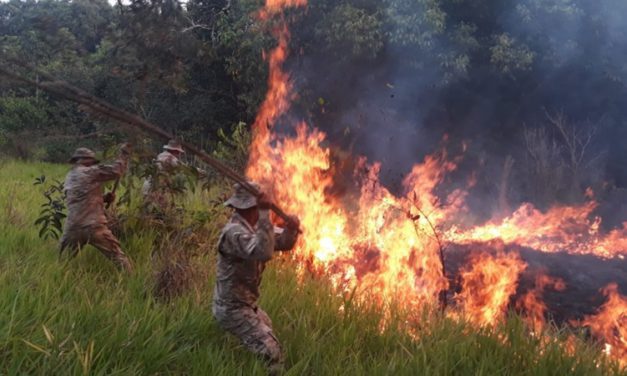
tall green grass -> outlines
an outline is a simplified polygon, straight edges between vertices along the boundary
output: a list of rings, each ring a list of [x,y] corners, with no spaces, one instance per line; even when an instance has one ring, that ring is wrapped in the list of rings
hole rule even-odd
[[[42,199],[40,188],[32,184],[35,177],[42,174],[62,179],[67,166],[7,161],[0,162],[0,374],[37,374],[48,375],[71,374],[127,374],[261,375],[265,373],[263,363],[243,349],[236,340],[219,329],[211,316],[214,252],[210,251],[197,261],[211,271],[201,290],[162,304],[151,296],[153,273],[150,256],[155,233],[150,231],[132,234],[122,239],[123,247],[136,264],[136,272],[129,276],[120,273],[94,249],[87,247],[72,261],[59,261],[55,240],[40,240],[32,224],[37,217]],[[440,316],[423,321],[409,335],[402,318],[395,320],[382,332],[380,325],[381,313],[376,309],[347,303],[334,293],[324,280],[307,277],[299,282],[292,263],[287,258],[277,258],[265,271],[260,304],[272,317],[276,331],[286,350],[287,375],[417,375],[604,375],[622,373],[615,365],[603,360],[595,346],[580,346],[573,356],[566,354],[558,340],[569,334],[555,331],[555,340],[546,346],[536,337],[531,336],[516,316],[495,330],[481,330]],[[186,204],[200,210],[223,191],[216,189],[209,193],[198,191],[191,195]],[[217,212],[204,241],[211,245],[226,216]]]

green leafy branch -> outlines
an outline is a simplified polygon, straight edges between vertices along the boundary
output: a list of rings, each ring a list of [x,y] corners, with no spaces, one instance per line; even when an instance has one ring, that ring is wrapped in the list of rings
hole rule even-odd
[[[45,189],[42,194],[47,201],[41,205],[42,209],[39,216],[33,225],[41,227],[38,234],[40,238],[45,239],[51,238],[58,239],[62,233],[63,229],[63,221],[66,217],[64,199],[63,182],[55,179],[52,183],[46,183],[46,177],[43,175],[35,179],[34,185],[43,185]]]

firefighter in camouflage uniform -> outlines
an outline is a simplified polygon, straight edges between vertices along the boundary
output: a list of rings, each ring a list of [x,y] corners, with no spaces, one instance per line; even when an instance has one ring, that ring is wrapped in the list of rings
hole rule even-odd
[[[145,205],[161,212],[171,208],[173,204],[173,198],[169,196],[172,194],[168,188],[172,186],[177,171],[183,164],[180,159],[185,152],[181,144],[176,140],[170,140],[167,144],[163,146],[164,151],[159,154],[154,162],[156,169],[156,174],[144,181],[142,188],[142,193]]]
[[[109,229],[104,207],[105,202],[113,202],[115,198],[112,193],[103,196],[103,186],[106,182],[118,179],[123,175],[126,170],[130,153],[130,145],[126,144],[121,147],[118,157],[112,164],[99,164],[94,152],[86,148],[77,149],[70,160],[73,165],[64,182],[64,190],[68,212],[60,245],[61,254],[66,248],[74,257],[80,248],[87,244],[91,244],[122,269],[128,272],[132,272],[132,264],[121,248],[118,240]]]
[[[266,263],[272,258],[274,251],[289,251],[294,247],[298,234],[299,221],[295,216],[285,229],[274,228],[269,217],[270,202],[264,194],[258,199],[236,183],[234,195],[224,204],[236,210],[222,231],[218,243],[218,257],[216,283],[213,301],[213,314],[220,326],[240,339],[244,346],[250,351],[263,357],[268,363],[272,372],[282,370],[283,355],[280,344],[273,331],[271,319],[257,304],[262,274]]]

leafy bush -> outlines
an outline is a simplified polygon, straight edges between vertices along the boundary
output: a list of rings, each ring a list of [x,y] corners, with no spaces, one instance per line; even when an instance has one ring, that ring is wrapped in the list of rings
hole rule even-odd
[[[248,152],[252,137],[251,133],[245,123],[239,122],[231,127],[230,135],[226,133],[221,129],[217,131],[218,141],[213,153],[216,158],[226,163],[239,172],[243,172],[246,166],[248,159]]]
[[[48,183],[45,175],[42,175],[35,179],[34,185],[40,185],[44,187],[43,195],[46,199],[45,203],[41,205],[42,209],[39,218],[34,222],[35,226],[40,226],[39,237],[45,239],[51,238],[58,239],[63,231],[63,220],[66,218],[64,201],[65,197],[63,189],[63,182],[55,179],[52,183]]]
[[[46,111],[47,103],[38,97],[25,97],[5,96],[0,98],[0,131],[7,133],[17,133],[27,129],[31,130],[40,129],[46,126],[48,121],[48,117]]]

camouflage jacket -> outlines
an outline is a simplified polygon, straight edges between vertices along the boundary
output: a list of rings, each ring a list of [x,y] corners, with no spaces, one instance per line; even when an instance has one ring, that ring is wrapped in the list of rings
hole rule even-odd
[[[107,220],[104,213],[103,190],[103,184],[108,181],[113,180],[119,177],[125,172],[128,162],[128,156],[124,154],[120,154],[117,160],[111,164],[105,165],[84,166],[79,164],[75,165],[67,175],[64,184],[64,189],[68,211],[65,227],[66,231],[75,227],[83,227],[101,225],[107,225]]]
[[[168,172],[174,169],[179,166],[180,162],[178,158],[169,152],[168,151],[164,151],[157,156],[156,161],[157,166],[160,171]]]
[[[245,305],[255,307],[259,296],[259,288],[261,281],[261,276],[265,267],[265,263],[271,259],[274,251],[290,250],[296,242],[297,234],[296,230],[274,228],[270,221],[268,210],[260,210],[259,220],[254,229],[241,215],[235,213],[223,229],[218,242],[218,255],[216,283],[213,300],[214,306],[236,308]]]
[[[175,156],[167,151],[164,151],[159,154],[154,162],[157,167],[158,173],[159,175],[164,173],[169,174],[173,173],[176,168],[181,165],[180,160]],[[159,185],[157,180],[157,184],[154,183],[152,178],[148,178],[150,179],[145,179],[142,188],[142,195],[148,195],[154,187],[156,191]]]

